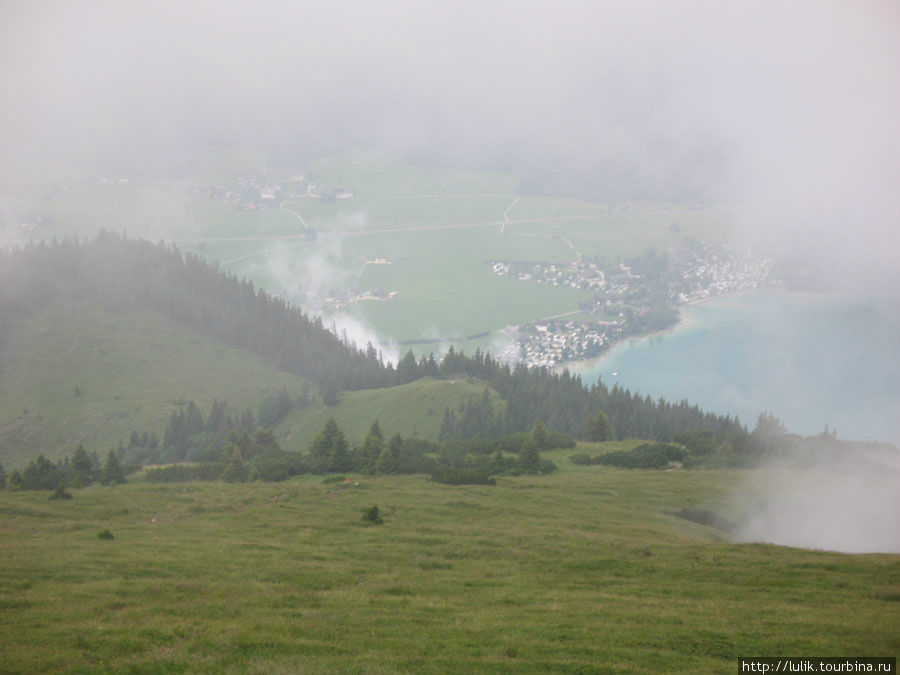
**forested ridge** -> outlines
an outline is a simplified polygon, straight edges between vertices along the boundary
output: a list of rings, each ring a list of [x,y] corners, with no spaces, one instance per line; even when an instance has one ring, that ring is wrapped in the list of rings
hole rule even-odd
[[[611,390],[601,381],[587,388],[577,375],[503,364],[485,353],[463,354],[451,349],[439,360],[430,355],[417,360],[410,351],[396,365],[384,362],[374,347],[357,348],[327,330],[319,318],[311,318],[293,305],[211,265],[198,256],[181,253],[173,246],[132,239],[115,233],[103,232],[87,242],[73,239],[33,243],[22,248],[0,250],[0,354],[3,348],[3,331],[17,318],[58,297],[88,298],[115,312],[147,308],[241,349],[258,354],[284,370],[317,382],[325,402],[332,402],[339,390],[376,389],[410,382],[428,376],[443,378],[471,377],[486,381],[507,403],[503,412],[493,410],[489,396],[462,404],[457,410],[446,409],[442,431],[443,439],[487,438],[528,431],[538,419],[550,429],[580,438],[591,438],[598,413],[605,413],[610,427],[604,434],[611,438],[637,437],[665,441],[684,430],[724,433],[746,432],[737,419],[705,412],[685,401],[674,403],[640,396],[615,385]]]
[[[132,309],[152,309],[206,334],[216,337],[233,347],[247,350],[271,360],[281,369],[310,379],[321,385],[348,390],[387,386],[393,382],[393,367],[385,365],[373,349],[367,353],[343,342],[317,319],[308,316],[285,301],[254,287],[254,283],[220,271],[196,255],[180,253],[177,248],[103,231],[94,240],[78,241],[68,238],[50,243],[43,241],[0,253],[0,326],[8,327],[16,316],[60,296],[93,299],[107,309],[120,312]]]

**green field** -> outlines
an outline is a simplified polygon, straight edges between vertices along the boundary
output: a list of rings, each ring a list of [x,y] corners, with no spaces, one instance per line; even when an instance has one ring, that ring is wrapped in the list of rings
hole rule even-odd
[[[348,487],[311,476],[281,484],[127,485],[76,490],[72,501],[48,501],[46,493],[0,491],[0,608],[0,662],[6,672],[524,672],[734,672],[738,655],[895,655],[900,649],[900,556],[851,555],[731,542],[722,532],[666,514],[692,505],[727,512],[737,508],[729,495],[746,483],[785,483],[796,476],[761,472],[626,471],[581,466],[547,477],[501,478],[496,487],[438,485],[422,477],[351,477]],[[364,527],[361,510],[377,503],[386,523]],[[567,451],[547,454],[565,468]],[[107,542],[96,535],[107,527],[116,537]]]
[[[36,199],[30,215],[50,217],[55,226],[18,236],[58,236],[72,231],[88,236],[104,227],[157,241],[162,237],[222,265],[223,269],[252,279],[259,285],[327,316],[336,311],[322,299],[368,291],[397,292],[394,300],[357,302],[337,310],[363,321],[384,343],[444,338],[457,340],[486,332],[490,335],[458,344],[468,350],[502,347],[504,327],[573,311],[591,295],[587,292],[495,277],[484,262],[491,259],[571,262],[580,254],[611,260],[640,253],[650,247],[663,252],[686,235],[712,240],[728,233],[728,215],[712,207],[641,203],[594,203],[579,198],[517,195],[518,175],[513,172],[467,171],[414,165],[374,151],[345,153],[321,158],[302,168],[267,166],[264,154],[249,148],[211,148],[184,160],[183,174],[164,180],[130,176],[127,184],[98,185],[98,172],[81,174],[82,185],[53,199]],[[204,185],[234,186],[237,174],[261,176],[265,166],[269,182],[299,171],[323,186],[353,190],[353,198],[328,201],[295,196],[284,203],[320,234],[315,242],[302,240],[303,228],[297,216],[273,203],[259,211],[246,211],[204,195]],[[379,255],[392,259],[394,265],[365,265]],[[429,353],[440,345],[413,345],[416,354]],[[60,168],[59,176],[78,175]]]

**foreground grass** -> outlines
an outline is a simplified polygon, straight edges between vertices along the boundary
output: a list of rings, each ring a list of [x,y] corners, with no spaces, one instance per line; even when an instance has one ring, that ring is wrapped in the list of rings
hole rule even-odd
[[[78,490],[72,502],[51,502],[44,493],[0,493],[0,660],[4,670],[274,672],[320,671],[413,672],[555,670],[733,672],[737,655],[892,655],[898,652],[900,556],[850,555],[727,542],[719,532],[665,514],[692,504],[725,505],[729,490],[747,475],[730,472],[630,472],[591,467],[552,476],[501,479],[496,487],[434,485],[422,477],[352,478],[349,488],[314,476],[286,484],[133,486]],[[362,508],[378,503],[386,523],[366,528],[360,519]],[[112,542],[96,538],[103,527],[115,533]]]

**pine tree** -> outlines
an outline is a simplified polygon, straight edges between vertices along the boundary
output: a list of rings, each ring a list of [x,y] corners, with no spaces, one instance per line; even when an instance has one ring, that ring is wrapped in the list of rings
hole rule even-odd
[[[370,426],[368,434],[376,437],[383,442],[384,438],[383,433],[377,420],[374,420]]]
[[[376,464],[385,447],[381,430],[377,422],[373,422],[369,432],[364,442],[361,453],[361,460],[362,466],[358,467],[365,473],[372,474],[376,473]]]
[[[31,461],[24,470],[21,476],[23,487],[30,490],[51,489],[55,489],[61,481],[61,477],[55,465],[42,455],[38,455],[37,459]]]
[[[351,468],[351,460],[347,443],[343,433],[338,426],[334,418],[329,418],[322,430],[314,439],[310,449],[310,454],[316,469],[320,471],[347,471]]]
[[[523,471],[530,472],[537,472],[540,467],[540,457],[537,444],[533,434],[527,436],[519,453],[519,466]]]
[[[352,468],[352,460],[349,447],[342,431],[339,429],[333,440],[331,450],[331,458],[332,470],[337,472],[350,471]]]
[[[531,437],[538,451],[549,449],[550,445],[548,434],[541,420],[537,420],[534,424],[531,431]]]
[[[412,382],[419,378],[417,362],[413,353],[410,349],[398,362],[396,373],[396,382],[400,385]]]
[[[13,470],[9,476],[7,482],[9,489],[14,490],[21,490],[25,489],[24,479],[21,474],[18,470]]]
[[[339,400],[339,388],[336,378],[330,377],[320,384],[320,393],[325,405],[330,406],[337,404]]]
[[[222,475],[223,480],[230,483],[241,482],[246,482],[248,475],[247,469],[242,460],[240,451],[236,446],[233,450]]]
[[[494,472],[497,473],[503,471],[504,465],[504,459],[501,445],[498,443],[494,457]]]
[[[249,449],[250,458],[259,456],[268,457],[278,456],[282,453],[282,449],[274,432],[270,429],[257,429],[252,438]]]
[[[388,446],[383,448],[375,464],[375,473],[381,475],[390,475],[396,473],[396,465],[393,451],[390,446]]]
[[[72,487],[83,487],[90,484],[93,479],[92,463],[89,456],[80,443],[73,454],[71,462],[72,477]]]
[[[102,472],[101,484],[105,485],[113,485],[120,484],[125,482],[125,473],[116,451],[111,449],[108,454]]]
[[[438,436],[438,440],[441,441],[449,440],[455,438],[456,432],[456,422],[455,415],[449,407],[445,407],[444,413]]]
[[[587,427],[586,440],[593,442],[603,442],[612,440],[612,429],[607,415],[602,410],[597,412],[596,416],[589,416],[587,422]]]

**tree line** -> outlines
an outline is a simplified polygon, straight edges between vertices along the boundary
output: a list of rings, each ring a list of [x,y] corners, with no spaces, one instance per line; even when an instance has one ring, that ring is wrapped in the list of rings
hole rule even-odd
[[[429,474],[434,481],[451,484],[494,484],[496,476],[547,473],[557,470],[553,463],[541,458],[540,452],[557,447],[575,447],[574,440],[563,435],[550,433],[539,420],[527,434],[515,434],[492,440],[448,441],[442,444],[416,438],[404,438],[399,432],[386,439],[377,420],[372,423],[364,440],[353,446],[333,418],[329,418],[311,443],[306,454],[284,451],[271,429],[258,428],[254,432],[231,430],[221,446],[207,448],[197,462],[146,468],[143,479],[148,482],[178,482],[222,480],[227,482],[278,481],[306,473],[325,474],[352,472],[370,475]],[[98,482],[104,485],[114,485],[125,482],[127,473],[138,471],[141,467],[123,465],[122,450],[110,450],[103,466],[79,444],[72,456],[54,463],[41,456],[29,463],[22,472],[15,470],[8,477],[0,463],[0,488],[7,487],[12,490],[57,490],[68,487],[81,488]]]
[[[89,455],[80,443],[71,457],[67,456],[55,464],[42,455],[31,461],[20,471],[16,469],[7,475],[0,463],[0,489],[6,488],[13,490],[54,490],[65,487],[85,487],[95,482],[105,485],[114,485],[126,482],[126,471],[116,450],[110,449],[102,465],[94,452]]]

